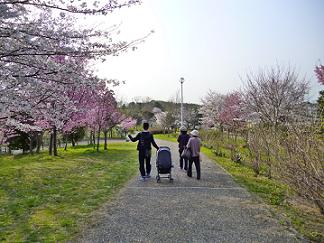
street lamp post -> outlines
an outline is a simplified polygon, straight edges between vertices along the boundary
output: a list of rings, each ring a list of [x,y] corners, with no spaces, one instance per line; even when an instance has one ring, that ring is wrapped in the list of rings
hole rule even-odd
[[[183,126],[183,88],[184,78],[182,77],[180,78],[181,88],[181,126]]]

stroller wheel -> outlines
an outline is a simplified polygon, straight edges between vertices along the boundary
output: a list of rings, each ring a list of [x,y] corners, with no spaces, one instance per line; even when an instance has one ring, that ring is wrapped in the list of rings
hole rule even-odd
[[[173,183],[174,179],[172,178],[170,178],[170,183]]]

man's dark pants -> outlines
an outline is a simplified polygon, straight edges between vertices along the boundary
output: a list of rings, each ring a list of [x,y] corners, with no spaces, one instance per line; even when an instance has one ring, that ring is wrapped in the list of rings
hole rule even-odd
[[[149,175],[151,171],[151,166],[150,162],[151,160],[150,151],[143,150],[139,150],[139,168],[141,175],[142,176]],[[144,164],[146,161],[146,172],[145,174],[145,169]]]
[[[192,165],[194,162],[195,166],[197,173],[197,179],[200,179],[201,174],[200,167],[200,161],[199,156],[197,157],[193,157],[189,159],[189,167],[187,171],[187,175],[190,177],[192,177]]]

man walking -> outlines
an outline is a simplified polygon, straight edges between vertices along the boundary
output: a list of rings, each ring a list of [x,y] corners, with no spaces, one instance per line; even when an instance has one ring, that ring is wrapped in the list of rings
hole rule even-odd
[[[145,182],[145,178],[150,178],[151,166],[150,162],[151,160],[151,148],[152,150],[151,144],[158,150],[159,148],[157,144],[155,143],[153,135],[148,131],[149,125],[148,121],[144,121],[143,124],[143,131],[139,133],[134,137],[130,135],[128,135],[129,139],[133,142],[134,142],[138,141],[137,148],[138,152],[139,151],[138,155],[139,163],[139,168],[141,175],[140,180]],[[144,161],[146,165],[144,168]],[[145,169],[146,166],[146,171]]]

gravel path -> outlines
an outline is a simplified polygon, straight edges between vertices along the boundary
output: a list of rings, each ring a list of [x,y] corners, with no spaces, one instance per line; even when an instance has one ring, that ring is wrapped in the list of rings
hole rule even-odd
[[[155,155],[152,159],[152,178],[144,182],[138,181],[138,176],[132,179],[115,200],[102,209],[95,217],[95,222],[87,227],[81,235],[75,242],[301,242],[293,232],[289,231],[279,224],[278,220],[274,219],[267,207],[256,200],[243,188],[237,185],[229,175],[220,167],[216,165],[204,155],[202,159],[202,173],[200,181],[196,180],[195,167],[193,171],[193,178],[187,177],[184,171],[179,168],[177,144],[164,141],[157,141],[157,144],[171,147],[174,164],[173,174],[174,182],[170,183],[166,178],[160,184],[156,183]]]

